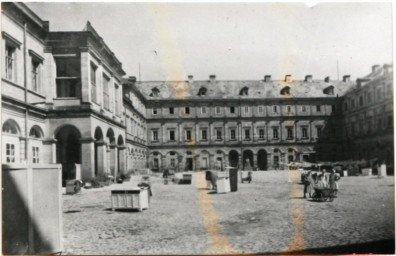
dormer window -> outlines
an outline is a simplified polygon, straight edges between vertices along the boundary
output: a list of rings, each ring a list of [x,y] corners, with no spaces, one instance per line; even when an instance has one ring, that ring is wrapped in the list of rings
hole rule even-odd
[[[249,88],[247,87],[245,87],[241,89],[239,95],[243,96],[247,96],[248,94]]]
[[[326,87],[323,91],[324,94],[330,95],[334,95],[334,86],[328,86],[330,87]]]
[[[158,88],[154,87],[151,91],[151,92],[150,96],[153,97],[159,97],[160,92]]]
[[[285,86],[285,87],[281,89],[280,94],[283,95],[290,95],[290,87],[289,86]]]
[[[207,91],[207,88],[203,87],[202,87],[199,89],[198,96],[202,96],[206,95]]]

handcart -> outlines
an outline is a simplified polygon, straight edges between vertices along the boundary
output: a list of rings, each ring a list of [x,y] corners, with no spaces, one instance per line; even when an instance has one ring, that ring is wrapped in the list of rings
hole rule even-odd
[[[336,196],[338,190],[336,189],[324,187],[315,187],[314,185],[314,194],[312,195],[312,199],[315,201],[319,201],[323,202],[328,201],[332,202]]]

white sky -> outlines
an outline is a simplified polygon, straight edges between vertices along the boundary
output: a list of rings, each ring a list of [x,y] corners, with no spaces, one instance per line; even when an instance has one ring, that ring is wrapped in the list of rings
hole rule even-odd
[[[374,64],[392,63],[392,3],[322,3],[310,8],[302,3],[149,3],[38,3],[30,2],[26,4],[44,20],[50,20],[50,31],[65,31],[82,30],[88,19],[121,62],[127,74],[139,77],[139,62],[141,67],[141,77],[143,81],[154,80],[184,80],[190,73],[197,80],[206,80],[210,74],[215,74],[219,80],[260,80],[268,73],[275,79],[282,79],[285,74],[291,74],[296,79],[301,79],[308,74],[312,74],[314,79],[322,79],[327,76],[337,80],[337,60],[339,64],[339,77],[348,74],[354,79],[368,74]]]

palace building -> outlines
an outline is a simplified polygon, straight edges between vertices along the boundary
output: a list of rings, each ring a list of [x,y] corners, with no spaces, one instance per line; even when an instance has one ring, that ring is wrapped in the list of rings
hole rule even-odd
[[[206,80],[197,81],[191,75],[184,81],[138,81],[133,77],[127,77],[118,59],[88,21],[83,31],[59,32],[50,31],[48,21],[44,21],[22,3],[2,2],[2,163],[62,163],[64,180],[72,178],[80,171],[82,180],[89,180],[96,176],[108,174],[115,175],[145,168],[160,171],[166,168],[175,168],[181,170],[204,170],[214,168],[236,167],[263,170],[275,169],[294,161],[338,161],[352,159],[377,159],[393,166],[393,65],[374,66],[370,75],[352,82],[347,75],[340,81],[327,78],[315,79],[309,74],[302,80],[295,80],[288,74],[281,80],[272,80],[270,75],[250,81],[222,81],[212,75]]]

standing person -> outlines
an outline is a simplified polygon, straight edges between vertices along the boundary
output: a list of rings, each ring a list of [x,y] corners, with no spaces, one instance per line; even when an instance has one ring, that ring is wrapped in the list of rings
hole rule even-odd
[[[331,189],[335,189],[336,188],[335,179],[335,171],[333,168],[329,176],[329,186]]]
[[[311,171],[308,172],[308,173],[304,175],[303,181],[304,185],[304,193],[303,197],[306,198],[306,194],[308,191],[309,185],[310,187],[311,181],[309,180],[312,180]],[[309,194],[310,196],[310,193]]]
[[[205,179],[207,184],[207,189],[209,189],[210,191],[211,187],[211,171],[206,171],[205,175]]]

